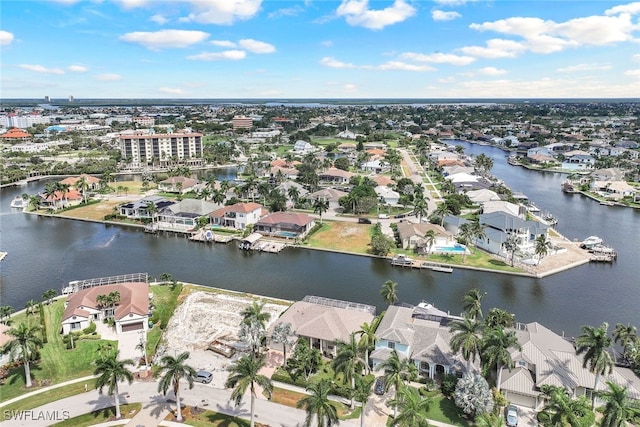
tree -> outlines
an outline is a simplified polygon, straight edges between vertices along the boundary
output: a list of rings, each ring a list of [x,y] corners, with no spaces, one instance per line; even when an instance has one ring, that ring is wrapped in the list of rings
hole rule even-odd
[[[371,376],[357,376],[356,379],[356,386],[354,392],[354,398],[361,403],[360,426],[364,427],[364,422],[365,410],[367,402],[371,394],[372,388],[375,381],[375,378]]]
[[[76,183],[76,188],[81,192],[83,199],[83,203],[87,204],[87,194],[90,187],[90,185],[86,176],[81,176]]]
[[[430,399],[421,396],[417,389],[410,387],[404,387],[400,392],[400,396],[390,401],[389,404],[398,409],[398,413],[391,422],[391,426],[408,427],[428,427],[429,425],[427,418],[427,414],[429,410],[430,403]]]
[[[32,315],[34,311],[37,306],[38,303],[35,300],[31,299],[25,303],[25,312],[26,316]]]
[[[260,386],[266,394],[268,399],[270,399],[273,386],[270,379],[258,373],[265,364],[265,356],[244,355],[228,368],[230,374],[225,384],[226,388],[233,388],[231,398],[238,407],[242,402],[243,396],[249,388],[251,398],[250,409],[251,415],[250,426],[254,427],[256,389],[256,385]]]
[[[8,325],[10,317],[14,310],[12,306],[8,305],[3,305],[5,306],[0,306],[0,322],[5,323],[3,324]]]
[[[515,326],[515,315],[505,310],[497,308],[493,308],[489,310],[489,311],[484,321],[485,328],[509,328]]]
[[[371,253],[375,255],[382,256],[386,256],[395,246],[394,240],[388,237],[381,233],[374,232],[371,238]],[[375,225],[377,228],[380,224],[379,223]]]
[[[433,215],[440,219],[440,225],[444,227],[444,220],[446,216],[452,213],[450,208],[447,203],[440,203],[436,208],[434,212],[433,211]]]
[[[503,427],[505,422],[502,416],[495,413],[483,413],[476,419],[476,423],[478,427]]]
[[[287,194],[289,198],[293,201],[294,206],[297,205],[298,201],[300,197],[300,192],[298,188],[294,186],[292,186],[287,190]]]
[[[266,335],[266,322],[268,322],[271,317],[270,313],[263,311],[265,304],[265,302],[254,301],[251,305],[246,308],[240,313],[243,319],[241,326],[240,336],[248,340],[252,348],[253,353],[257,354],[263,339]]]
[[[397,283],[390,280],[388,280],[381,286],[380,293],[384,300],[388,305],[393,305],[398,301],[397,292]]]
[[[545,400],[545,405],[538,415],[538,423],[543,427],[569,426],[570,427],[587,427],[593,425],[595,419],[594,415],[589,409],[588,402],[584,396],[577,399],[572,399],[567,390],[562,387],[545,384],[541,388],[542,394]]]
[[[595,376],[595,380],[593,390],[597,392],[601,374],[612,373],[613,361],[609,349],[612,342],[611,338],[607,335],[608,323],[604,322],[601,326],[597,328],[590,326],[582,326],[582,332],[576,341],[576,355],[584,354],[583,359],[583,367],[588,368]],[[595,392],[592,398],[592,409],[595,409]]]
[[[329,399],[328,396],[331,390],[331,383],[326,379],[321,379],[320,381],[311,383],[306,389],[310,394],[298,401],[296,405],[297,408],[304,408],[306,412],[306,416],[304,426],[310,427],[315,416],[318,427],[329,427],[333,425],[337,425],[339,421],[336,408]]]
[[[52,301],[57,295],[57,291],[54,289],[49,289],[45,291],[44,291],[42,295],[42,300],[44,303],[45,301],[47,305],[50,305]]]
[[[482,325],[474,319],[465,316],[463,319],[453,321],[448,325],[451,333],[450,345],[452,350],[456,353],[460,353],[467,362],[466,372],[471,372],[471,362],[475,362],[477,354],[480,354],[482,345],[482,336],[481,338]]]
[[[540,263],[543,257],[547,255],[549,251],[552,246],[551,242],[548,240],[546,235],[542,234],[535,239],[535,253],[538,257],[538,263]]]
[[[486,294],[482,294],[476,287],[468,292],[463,299],[463,310],[467,313],[469,318],[475,320],[483,317],[481,302]]]
[[[425,245],[427,246],[429,255],[431,252],[431,250],[436,241],[437,236],[435,231],[431,229],[427,231],[426,230],[424,237]]]
[[[475,418],[481,414],[492,412],[494,406],[493,395],[487,382],[480,374],[467,372],[457,383],[454,395],[454,400],[457,406],[463,410],[463,412]]]
[[[422,217],[427,215],[428,211],[428,209],[426,201],[422,198],[419,198],[415,200],[414,205],[414,212],[420,222],[422,221]],[[434,230],[430,230],[428,231],[432,231]]]
[[[517,251],[518,247],[518,238],[514,235],[513,234],[508,236],[507,240],[503,243],[503,247],[505,251],[509,256],[510,253],[511,266],[513,267],[514,266],[514,262],[515,252]]]
[[[399,392],[405,381],[408,381],[417,375],[417,368],[408,358],[400,356],[394,348],[391,353],[388,359],[384,361],[378,366],[378,370],[382,370],[384,373],[385,393],[393,383],[395,390],[395,400],[397,401],[399,397]],[[394,408],[394,419],[396,415],[397,408]]]
[[[30,370],[30,362],[37,354],[43,343],[39,336],[40,326],[33,326],[26,323],[19,323],[16,327],[8,329],[5,333],[14,338],[5,344],[2,350],[2,354],[10,354],[12,360],[18,359],[22,361],[24,365],[25,380],[25,384],[28,389],[32,386]]]
[[[640,406],[636,400],[633,400],[629,397],[627,388],[610,381],[607,381],[608,390],[600,392],[597,394],[605,403],[603,410],[603,417],[600,425],[603,427],[624,427],[628,423],[632,424],[640,422]]]
[[[321,362],[321,353],[316,349],[311,347],[307,339],[300,337],[296,344],[293,355],[287,364],[289,374],[295,379],[302,374],[307,381],[309,376],[317,370]]]
[[[497,373],[496,386],[497,390],[500,391],[502,368],[506,366],[510,371],[513,367],[514,363],[511,357],[510,348],[521,349],[514,330],[507,331],[503,328],[490,328],[485,333],[483,346],[481,356],[484,365],[487,369],[492,365],[496,367],[496,375]]]
[[[118,382],[127,381],[130,385],[133,381],[133,375],[127,367],[135,364],[132,359],[119,360],[117,351],[106,358],[97,360],[94,375],[99,375],[96,380],[95,387],[101,394],[104,387],[106,386],[108,391],[108,395],[114,397],[116,412],[115,418],[121,418],[120,409]]]
[[[314,213],[316,213],[319,215],[321,224],[322,224],[322,214],[326,212],[328,212],[327,211],[329,207],[329,202],[326,200],[318,198],[316,198],[313,204]]]
[[[176,398],[176,403],[177,407],[176,418],[178,422],[182,421],[180,394],[180,380],[185,378],[190,390],[194,385],[194,379],[197,374],[193,368],[185,363],[186,359],[191,355],[187,350],[176,357],[170,355],[166,355],[161,358],[159,368],[154,375],[156,377],[161,376],[158,386],[158,391],[163,393],[165,397],[170,386],[172,387]]]
[[[358,345],[360,349],[364,351],[365,359],[365,364],[369,370],[369,352],[374,348],[377,338],[375,333],[382,319],[383,315],[382,314],[373,318],[370,324],[366,322],[361,325],[359,330],[355,332],[360,338]]]
[[[271,340],[275,343],[279,343],[283,345],[283,366],[287,365],[286,364],[287,356],[287,347],[293,346],[297,340],[297,337],[293,331],[291,323],[279,323],[275,325],[275,326],[271,336]]]
[[[621,323],[617,323],[615,327],[612,336],[614,342],[620,344],[623,348],[626,351],[630,345],[637,343],[640,341],[637,334],[637,328],[630,324],[625,325]]]
[[[355,334],[351,333],[348,342],[338,341],[336,345],[337,347],[337,352],[336,356],[332,361],[331,366],[336,374],[342,374],[344,383],[350,383],[351,389],[355,391],[355,379],[367,366],[364,360],[360,355],[360,348],[355,338]],[[353,395],[352,394],[351,403],[352,408],[354,404]]]

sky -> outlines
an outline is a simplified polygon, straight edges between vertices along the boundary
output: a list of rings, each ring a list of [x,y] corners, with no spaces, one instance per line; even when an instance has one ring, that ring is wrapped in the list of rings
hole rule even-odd
[[[640,2],[585,0],[433,0],[170,0],[2,0],[0,7],[0,98],[131,98],[257,98],[262,99],[325,98],[640,98]]]

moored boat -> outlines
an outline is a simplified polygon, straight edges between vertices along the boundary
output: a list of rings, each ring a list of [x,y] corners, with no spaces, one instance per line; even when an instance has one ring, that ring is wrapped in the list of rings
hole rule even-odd
[[[435,271],[448,273],[452,273],[454,269],[450,266],[445,264],[440,264],[426,261],[422,263],[421,263],[420,267],[422,268],[429,269]]]
[[[583,241],[581,245],[582,248],[589,249],[599,245],[602,245],[603,241],[600,237],[596,236],[590,236],[584,240]]]
[[[414,260],[402,254],[393,257],[391,261],[391,264],[397,266],[413,266],[414,262]]]
[[[12,208],[24,209],[27,205],[27,201],[21,196],[17,196],[11,201],[10,206]]]

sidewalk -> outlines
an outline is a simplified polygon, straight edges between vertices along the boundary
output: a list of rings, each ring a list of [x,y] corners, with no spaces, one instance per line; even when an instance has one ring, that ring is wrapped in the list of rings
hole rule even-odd
[[[58,388],[68,385],[81,382],[85,382],[97,377],[92,375],[93,376],[88,376],[71,380],[50,386],[38,389],[32,392],[27,393],[0,403],[0,408],[6,406],[10,404],[36,395],[42,393]]]

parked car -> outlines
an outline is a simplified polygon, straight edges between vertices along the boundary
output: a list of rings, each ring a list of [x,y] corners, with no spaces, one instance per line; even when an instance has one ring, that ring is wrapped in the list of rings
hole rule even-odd
[[[389,215],[387,214],[379,214],[378,217],[380,219],[389,219]]]
[[[518,410],[516,406],[514,405],[508,405],[506,409],[506,425],[509,427],[517,427],[518,423]]]
[[[376,380],[374,387],[374,393],[378,395],[382,395],[385,393],[385,389],[384,378],[379,376]]]
[[[363,224],[370,224],[372,223],[370,219],[366,218],[359,218],[358,221],[358,223]]]
[[[206,384],[209,384],[212,380],[213,376],[211,372],[205,371],[198,371],[195,378],[194,377],[194,381]]]

